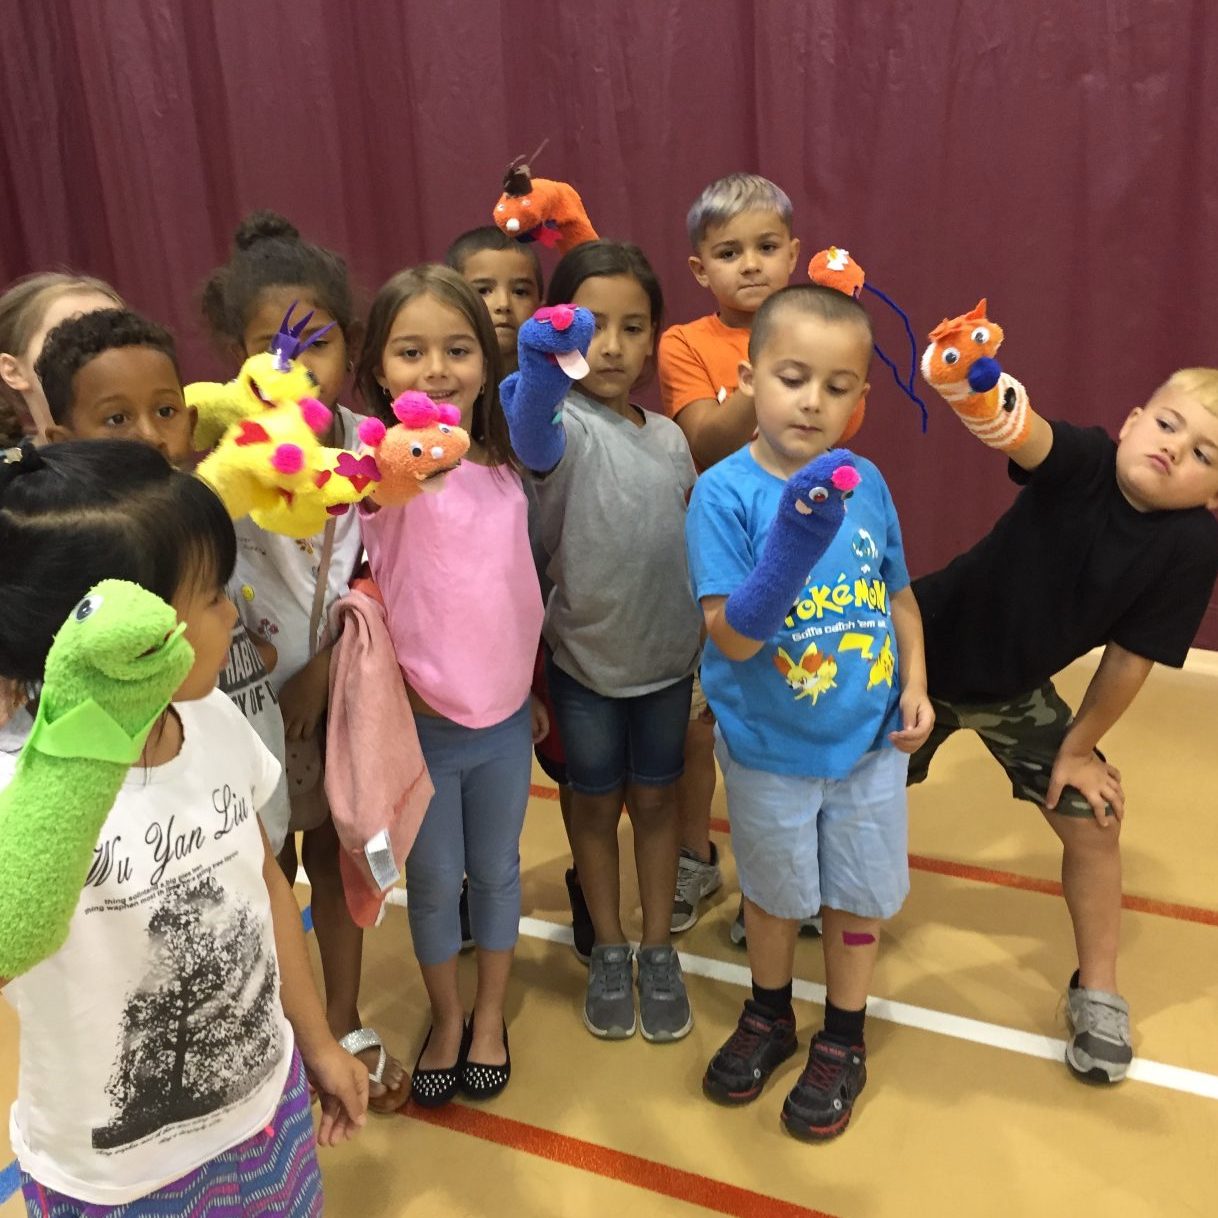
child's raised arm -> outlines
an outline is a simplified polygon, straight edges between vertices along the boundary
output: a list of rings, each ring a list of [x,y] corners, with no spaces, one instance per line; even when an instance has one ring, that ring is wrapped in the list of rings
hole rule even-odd
[[[536,474],[547,474],[559,464],[567,445],[560,410],[571,383],[589,374],[585,357],[595,330],[595,323],[589,311],[566,304],[538,310],[521,328],[518,336],[519,370],[503,380],[499,393],[513,448],[524,465]]]
[[[725,598],[709,597],[702,601],[708,633],[729,659],[749,660],[782,625],[803,588],[809,574],[837,533],[845,514],[845,502],[860,480],[850,451],[837,448],[813,459],[786,482],[780,498],[777,513],[757,564],[741,585]]]
[[[0,975],[12,979],[57,951],[65,941],[92,860],[97,839],[130,767],[139,759],[149,732],[192,667],[194,655],[172,608],[143,587],[111,579],[98,584],[75,608],[48,652],[35,724],[19,756],[13,780],[0,794]]]

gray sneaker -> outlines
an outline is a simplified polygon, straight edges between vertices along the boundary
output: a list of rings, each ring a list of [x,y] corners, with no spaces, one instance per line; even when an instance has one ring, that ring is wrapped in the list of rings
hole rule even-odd
[[[1085,1081],[1103,1084],[1115,1083],[1125,1078],[1132,1058],[1128,1003],[1115,993],[1070,986],[1067,991],[1066,1015],[1070,1033],[1065,1055],[1067,1064],[1074,1074]]]
[[[735,945],[740,946],[746,944],[746,934],[744,916],[743,897],[736,916],[729,932],[731,941]],[[800,934],[811,937],[820,937],[822,933],[822,916],[818,914],[802,920],[800,927]]]
[[[719,889],[722,883],[717,847],[711,842],[711,857],[709,862],[704,862],[683,846],[680,852],[677,879],[670,926],[671,933],[680,933],[693,927],[699,918],[698,906],[701,901]]]
[[[638,973],[639,1005],[643,1037],[649,1041],[676,1041],[687,1035],[693,1027],[693,1019],[677,952],[670,945],[640,948],[638,955]]]
[[[589,971],[583,1016],[586,1027],[595,1036],[607,1039],[625,1039],[633,1035],[636,1028],[632,967],[633,954],[628,944],[595,945],[590,952]]]

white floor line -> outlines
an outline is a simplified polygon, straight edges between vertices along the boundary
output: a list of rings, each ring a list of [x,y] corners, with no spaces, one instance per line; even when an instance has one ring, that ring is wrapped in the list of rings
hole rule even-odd
[[[868,1017],[1060,1064],[1064,1061],[1065,1041],[1000,1025],[883,998],[870,997],[867,1005]],[[1218,1076],[1144,1058],[1135,1058],[1129,1068],[1128,1079],[1209,1099],[1218,1099]],[[747,989],[752,987],[748,967],[680,951],[683,972]],[[568,945],[572,943],[571,927],[527,916],[520,919],[520,933],[534,939]],[[793,984],[793,997],[823,1006],[825,999],[824,985],[796,978]],[[406,908],[407,892],[397,887],[388,894],[388,903]],[[309,883],[302,870],[298,882]]]

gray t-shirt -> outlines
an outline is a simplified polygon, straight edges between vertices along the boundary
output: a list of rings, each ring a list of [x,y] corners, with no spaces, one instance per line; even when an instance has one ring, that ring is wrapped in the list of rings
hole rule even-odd
[[[554,586],[548,598],[543,634],[560,668],[586,686],[608,697],[631,697],[653,692],[693,673],[699,658],[702,617],[690,591],[684,534],[687,499],[696,479],[695,469],[682,431],[668,418],[645,411],[643,427],[572,390],[563,405],[566,451],[556,469],[535,481],[542,545],[549,558],[547,573]]]

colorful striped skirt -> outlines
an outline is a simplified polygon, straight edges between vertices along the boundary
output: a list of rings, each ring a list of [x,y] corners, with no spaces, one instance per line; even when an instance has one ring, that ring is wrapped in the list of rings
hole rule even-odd
[[[46,1188],[23,1172],[20,1179],[30,1218],[253,1218],[319,1218],[322,1214],[322,1190],[307,1081],[300,1056],[295,1050],[284,1095],[267,1129],[239,1143],[186,1176],[141,1199],[114,1207],[84,1202]]]

